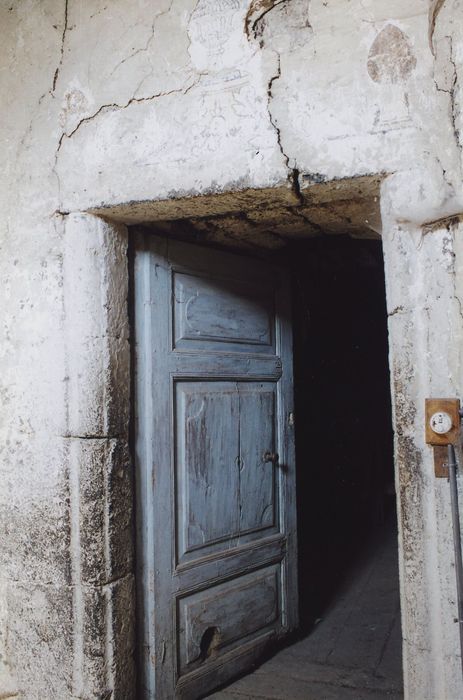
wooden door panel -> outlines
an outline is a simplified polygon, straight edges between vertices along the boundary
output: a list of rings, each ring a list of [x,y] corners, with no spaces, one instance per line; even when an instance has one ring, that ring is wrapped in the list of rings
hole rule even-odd
[[[278,527],[278,481],[275,464],[265,460],[265,452],[276,453],[276,384],[252,383],[248,384],[242,383],[240,387],[240,454],[241,458],[239,503],[240,507],[240,533],[255,533],[255,537],[267,535],[270,528]]]
[[[176,595],[187,589],[199,588],[206,582],[224,580],[234,576],[243,574],[255,569],[256,563],[265,564],[282,561],[287,554],[287,545],[285,535],[278,533],[260,539],[256,542],[251,541],[240,546],[238,554],[236,549],[223,550],[218,553],[212,553],[200,558],[187,559],[175,569],[172,581],[172,595]]]
[[[172,277],[174,344],[175,349],[182,350],[203,349],[207,343],[208,350],[214,349],[223,350],[225,344],[230,345],[229,351],[254,352],[268,353],[274,349],[274,315],[273,300],[268,288],[262,289],[249,282],[245,283],[241,280],[193,275],[174,270]]]
[[[177,524],[179,542],[179,560],[189,553],[236,535],[239,529],[239,471],[237,465],[239,450],[239,399],[235,384],[224,382],[176,382],[175,412]]]
[[[143,665],[139,696],[145,700],[193,700],[255,662],[269,640],[291,631],[297,623],[295,555],[295,472],[292,425],[292,364],[287,282],[284,272],[264,262],[141,234],[136,239],[134,261],[135,301],[135,451],[137,504],[139,625]]]
[[[179,675],[190,672],[203,665],[208,661],[213,662],[243,643],[267,630],[279,617],[279,598],[280,576],[279,565],[272,565],[262,569],[193,593],[179,599],[177,605],[178,663]]]
[[[249,354],[208,352],[205,350],[201,352],[173,352],[167,357],[165,367],[172,377],[194,377],[199,376],[203,379],[233,379],[237,377],[241,379],[252,380],[269,380],[278,381],[282,375],[282,365],[281,360],[278,356],[270,355],[266,356],[262,355]],[[228,346],[224,349],[228,350]]]
[[[235,550],[248,542],[268,535],[271,527],[275,532],[277,505],[274,466],[263,461],[264,452],[275,449],[276,393],[275,384],[248,382],[175,382],[174,426],[176,462],[176,509],[178,545],[178,565],[215,552]]]

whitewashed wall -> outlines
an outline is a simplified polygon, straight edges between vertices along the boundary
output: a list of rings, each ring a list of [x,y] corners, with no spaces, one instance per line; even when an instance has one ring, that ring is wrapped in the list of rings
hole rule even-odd
[[[401,564],[407,696],[414,700],[453,700],[463,693],[458,668],[450,530],[446,484],[433,480],[430,450],[423,444],[423,398],[432,393],[462,396],[461,225],[457,219],[423,229],[423,224],[462,213],[461,76],[463,61],[463,3],[457,0],[210,0],[91,0],[11,0],[0,5],[1,135],[2,140],[0,265],[2,338],[0,348],[0,698],[133,698],[133,589],[130,510],[132,486],[127,441],[129,351],[126,300],[126,231],[123,222],[250,208],[268,200],[297,205],[303,196],[310,202],[312,184],[377,173],[385,175],[382,204],[397,428],[397,460],[401,513]],[[102,213],[120,224],[107,224],[96,216]]]

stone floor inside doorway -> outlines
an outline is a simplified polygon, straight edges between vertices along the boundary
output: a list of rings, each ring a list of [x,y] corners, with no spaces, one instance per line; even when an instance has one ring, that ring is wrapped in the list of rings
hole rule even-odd
[[[353,567],[332,604],[308,636],[280,651],[248,675],[210,696],[208,700],[380,700],[403,699],[402,684],[401,639],[399,600],[399,583],[397,565],[397,535],[392,528],[386,528],[376,537]]]

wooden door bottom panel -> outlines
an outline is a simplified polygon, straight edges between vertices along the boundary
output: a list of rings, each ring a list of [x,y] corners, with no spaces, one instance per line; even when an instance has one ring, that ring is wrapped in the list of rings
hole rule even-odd
[[[185,592],[187,589],[193,591],[204,586],[205,583],[245,573],[259,567],[272,563],[282,561],[286,553],[287,540],[284,535],[280,535],[256,542],[252,542],[239,548],[208,556],[177,568],[173,577],[173,593]]]
[[[225,581],[221,581],[177,599],[177,651],[179,676],[202,666],[257,636],[266,630],[273,631],[280,626],[280,605],[281,573],[279,564],[273,564]]]
[[[210,661],[208,665],[197,669],[181,677],[176,685],[175,694],[175,700],[196,700],[211,692],[224,683],[241,674],[253,666],[278,639],[286,634],[286,629],[268,631],[218,658]]]

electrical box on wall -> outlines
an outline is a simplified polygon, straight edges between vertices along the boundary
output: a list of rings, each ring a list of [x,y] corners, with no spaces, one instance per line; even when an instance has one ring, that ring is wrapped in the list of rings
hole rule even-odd
[[[426,443],[433,446],[434,450],[435,477],[444,478],[448,477],[448,470],[446,465],[447,459],[447,447],[449,444],[456,445],[459,439],[460,433],[460,399],[443,398],[439,399],[426,399],[425,406],[425,435]]]

